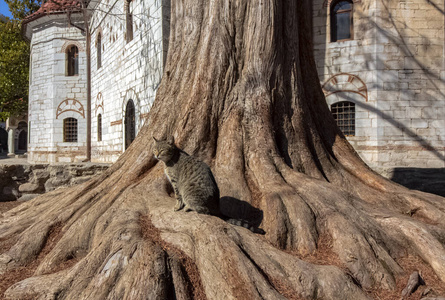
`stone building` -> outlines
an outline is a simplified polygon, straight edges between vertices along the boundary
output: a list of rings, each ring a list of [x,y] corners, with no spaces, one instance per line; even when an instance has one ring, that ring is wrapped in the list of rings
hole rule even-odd
[[[169,0],[159,1],[155,0],[137,1],[115,0],[91,1],[88,8],[91,39],[91,149],[87,150],[87,85],[86,36],[84,32],[83,15],[77,1],[73,0],[47,1],[36,13],[24,18],[22,31],[31,44],[31,51],[29,101],[29,124],[30,136],[28,154],[28,160],[33,163],[75,162],[87,160],[89,150],[92,162],[114,162],[134,139],[142,125],[154,99],[156,90],[160,82],[168,44],[169,24]]]
[[[444,2],[436,0],[429,1],[417,0],[314,0],[313,15],[313,29],[314,51],[319,76],[328,104],[347,138],[365,161],[373,168],[391,170],[404,167],[417,168],[445,168],[445,117]]]
[[[82,26],[82,16],[73,2],[65,1],[63,7],[49,0],[35,13],[29,16],[24,20],[22,30],[26,38],[30,39],[31,47],[28,115],[30,136],[28,144],[28,161],[33,162],[62,162],[81,161],[86,158],[86,110],[87,102],[86,69],[86,46],[85,35],[75,26]],[[72,11],[69,15],[66,11]]]
[[[444,3],[437,0],[426,1],[420,0],[313,0],[313,30],[314,52],[321,83],[329,106],[346,136],[365,161],[375,168],[416,167],[443,168],[445,160],[444,85]],[[114,162],[132,141],[143,124],[153,101],[161,78],[168,44],[170,0],[101,0],[90,4],[89,26],[91,31],[91,160],[98,162]],[[24,33],[31,41],[31,60],[29,108],[30,135],[28,159],[32,162],[78,161],[86,159],[86,36],[76,27],[82,27],[81,15],[75,0],[63,0],[62,8],[44,4],[42,10],[24,20]],[[70,128],[76,128],[76,141],[71,138]]]
[[[98,3],[94,10],[90,23],[92,36],[91,55],[92,93],[92,161],[99,162],[114,162],[131,143],[145,122],[146,117],[154,100],[156,91],[161,79],[168,44],[169,26],[170,1],[156,1],[150,0],[140,1],[106,0]]]

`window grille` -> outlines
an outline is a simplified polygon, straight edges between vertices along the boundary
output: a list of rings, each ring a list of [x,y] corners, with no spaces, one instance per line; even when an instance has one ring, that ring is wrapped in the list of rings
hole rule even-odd
[[[102,141],[102,117],[100,113],[97,118],[97,139],[98,141]]]
[[[127,149],[135,138],[136,133],[135,122],[135,109],[134,104],[132,100],[129,100],[126,107],[125,118],[125,149]]]
[[[335,1],[331,6],[331,42],[334,42],[344,40],[353,39],[353,6],[352,2],[346,1]]]
[[[67,50],[67,76],[71,76],[78,75],[79,73],[79,60],[78,55],[79,57],[79,52],[77,47],[73,45]]]
[[[63,124],[63,137],[64,142],[77,142],[78,140],[78,124],[77,119],[73,118],[65,118]]]
[[[342,101],[344,102],[339,102],[331,105],[331,111],[336,121],[338,126],[341,130],[345,136],[355,136],[355,104],[347,101]]]

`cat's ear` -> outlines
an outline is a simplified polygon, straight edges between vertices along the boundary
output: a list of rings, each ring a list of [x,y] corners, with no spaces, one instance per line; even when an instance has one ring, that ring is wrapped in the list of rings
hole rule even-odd
[[[153,140],[156,144],[158,141],[153,135],[152,137]]]
[[[174,145],[175,140],[174,142],[174,136],[172,135],[168,137],[166,141],[167,141],[168,144],[173,145]]]

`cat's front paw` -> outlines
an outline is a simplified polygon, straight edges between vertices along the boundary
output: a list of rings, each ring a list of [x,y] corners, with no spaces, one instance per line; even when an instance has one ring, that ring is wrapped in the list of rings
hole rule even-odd
[[[184,208],[184,205],[182,201],[180,202],[181,201],[177,201],[175,207],[174,206],[174,211],[178,211]]]

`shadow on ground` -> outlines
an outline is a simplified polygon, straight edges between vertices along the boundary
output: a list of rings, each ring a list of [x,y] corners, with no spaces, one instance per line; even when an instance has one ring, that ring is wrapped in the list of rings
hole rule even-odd
[[[445,197],[445,168],[418,168],[401,167],[397,168],[394,168],[392,175],[389,178],[393,181],[411,189],[417,190],[434,194],[439,195]]]

